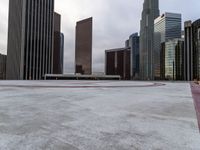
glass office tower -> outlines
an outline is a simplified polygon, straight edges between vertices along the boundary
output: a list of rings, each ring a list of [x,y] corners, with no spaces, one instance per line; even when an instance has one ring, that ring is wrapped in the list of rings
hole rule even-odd
[[[184,25],[185,25],[185,41],[184,58],[184,69],[185,71],[184,76],[185,80],[186,80],[190,81],[195,79],[199,80],[200,78],[200,19],[199,19],[194,22],[190,21],[186,21]]]
[[[92,25],[93,19],[91,18],[90,18],[77,22],[76,29],[76,35],[75,52],[75,73],[83,74],[88,75],[92,74]]]
[[[184,23],[185,35],[185,40],[184,57],[184,78],[186,81],[190,81],[193,80],[194,76],[193,75],[193,63],[194,65],[193,56],[193,40],[192,36],[193,38],[192,25],[192,21],[187,21]]]
[[[143,5],[143,9],[141,22],[140,29],[140,78],[144,80],[149,79],[153,80],[154,78],[153,66],[154,60],[153,61],[154,50],[154,46],[153,48],[154,42],[154,19],[158,17],[159,15],[159,1],[157,0],[145,0]]]
[[[61,69],[60,67],[61,73],[62,75],[64,72],[64,34],[62,33],[60,33],[60,65]]]
[[[183,68],[184,63],[183,65],[184,58],[183,60],[184,44],[184,39],[173,39],[171,40],[167,40],[169,41],[165,42],[164,51],[165,55],[164,60],[165,58],[165,68],[164,66],[165,72],[165,79],[172,80],[182,80],[184,79]]]
[[[53,60],[53,74],[62,74],[63,72],[63,57],[62,59],[63,55],[63,52],[61,42],[62,38],[61,33],[61,15],[57,13],[54,13],[54,45]]]
[[[193,21],[192,27],[192,31],[193,35],[192,33],[193,41],[192,41],[193,43],[193,62],[194,60],[193,65],[193,71],[194,79],[200,80],[200,18],[198,21],[197,19],[194,23]]]
[[[8,36],[7,67],[7,79],[15,80],[24,79],[28,80],[29,79],[33,80],[37,79],[41,79],[46,74],[52,73],[52,67],[53,35],[53,26],[54,4],[54,0],[9,0],[9,15],[8,32]]]
[[[131,78],[134,79],[138,79],[139,75],[139,38],[138,33],[136,33],[132,34],[129,38],[129,42],[131,55],[130,54],[131,60],[130,58],[131,64]]]
[[[181,18],[181,14],[173,13],[165,13],[155,19],[154,24],[154,53],[153,57],[154,63],[154,75],[155,79],[160,79],[160,59],[162,59],[160,54],[161,50],[161,43],[168,41],[169,39],[180,38],[181,38],[181,23],[182,19]]]
[[[6,78],[6,62],[7,56],[2,54],[0,54],[0,80],[5,80]]]

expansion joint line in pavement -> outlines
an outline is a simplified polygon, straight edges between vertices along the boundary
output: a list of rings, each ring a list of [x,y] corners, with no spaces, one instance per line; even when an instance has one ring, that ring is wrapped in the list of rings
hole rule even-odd
[[[67,86],[63,85],[59,86],[55,85],[56,86],[52,85],[0,85],[0,87],[4,87],[11,88],[15,87],[16,88],[127,88],[142,87],[152,87],[163,86],[166,84],[160,83],[151,83],[153,84],[139,85],[118,85],[114,86],[104,85],[87,85],[89,86],[81,85],[69,85]]]

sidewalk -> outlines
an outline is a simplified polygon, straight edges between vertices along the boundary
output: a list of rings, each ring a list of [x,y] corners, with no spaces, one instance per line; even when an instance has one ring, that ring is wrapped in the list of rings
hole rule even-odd
[[[200,85],[194,84],[196,83],[191,83],[191,88],[194,101],[195,108],[196,110],[198,122],[199,128],[200,131]]]

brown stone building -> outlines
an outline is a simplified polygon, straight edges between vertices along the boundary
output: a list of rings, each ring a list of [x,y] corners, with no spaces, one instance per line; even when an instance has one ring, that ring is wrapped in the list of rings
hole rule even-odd
[[[76,29],[76,35],[75,52],[75,73],[83,74],[88,75],[92,74],[92,18],[90,18],[77,22]]]
[[[119,49],[115,49],[107,50],[105,52],[105,71],[106,75],[120,75],[122,79],[126,80],[130,80],[130,48],[117,48]]]

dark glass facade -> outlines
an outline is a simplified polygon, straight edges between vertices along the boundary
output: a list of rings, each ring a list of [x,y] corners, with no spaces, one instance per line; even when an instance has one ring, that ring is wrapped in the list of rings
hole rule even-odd
[[[166,41],[168,42],[162,43],[161,58],[162,61],[161,62],[162,65],[161,70],[161,76],[163,80],[184,80],[184,47],[184,43],[183,39],[174,39],[170,40]]]
[[[183,40],[179,40],[175,48],[175,63],[176,71],[175,69],[176,74],[175,78],[177,79],[175,80],[184,80],[184,42]]]
[[[62,74],[63,72],[63,61],[62,63],[63,59],[63,45],[61,45],[62,39],[63,41],[60,28],[61,26],[61,18],[60,14],[56,13],[54,13],[54,44],[53,61],[53,74]]]
[[[130,80],[130,48],[118,48],[120,49],[116,49],[106,50],[105,53],[105,69],[106,75],[120,75],[122,79],[126,80]]]
[[[192,25],[192,35],[193,41],[192,39],[193,47],[193,75],[194,77],[192,78],[200,80],[200,19],[198,20],[196,20]]]
[[[36,0],[32,1],[22,0],[9,0],[9,15],[8,32],[8,36],[7,67],[7,79],[14,80],[24,80],[22,79],[29,80],[36,80],[41,79],[46,74],[52,73],[53,65],[52,66],[53,52],[53,26],[54,0]]]
[[[161,78],[159,79],[164,80],[165,80],[165,43],[161,43],[160,59],[160,74]]]
[[[184,58],[184,79],[190,81],[195,79],[200,80],[200,19],[192,23],[192,21],[186,21],[185,24],[185,41]]]
[[[140,57],[139,54],[139,38],[138,33],[136,33],[132,34],[129,38],[129,42],[131,55],[130,54],[131,59],[130,57],[131,67],[131,78],[134,79],[138,79],[139,77],[139,62],[140,64],[139,57]]]
[[[0,54],[0,80],[5,80],[6,78],[6,62],[7,56],[5,55]]]
[[[192,43],[193,39],[192,38],[193,34],[192,29],[192,21],[188,21],[184,23],[185,33],[185,41],[184,56],[184,79],[188,81],[189,81],[193,80],[194,76],[193,78],[193,41]]]
[[[60,66],[61,68],[60,67],[61,70],[62,75],[64,72],[64,34],[62,33],[60,33]]]
[[[75,53],[75,73],[88,75],[92,74],[92,18],[90,18],[77,22],[76,29],[76,36]]]

